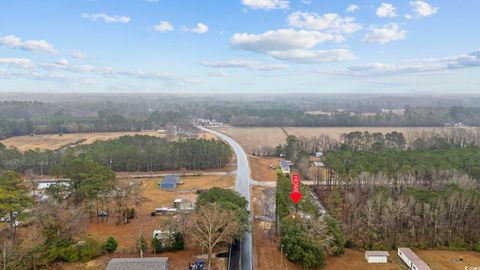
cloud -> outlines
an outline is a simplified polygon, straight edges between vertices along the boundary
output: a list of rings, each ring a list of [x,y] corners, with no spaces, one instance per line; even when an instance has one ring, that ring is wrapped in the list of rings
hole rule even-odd
[[[330,72],[328,73],[334,75],[359,77],[370,76],[389,76],[407,74],[416,74],[434,72],[438,72],[461,69],[474,68],[480,67],[480,49],[479,49],[470,53],[461,55],[441,58],[416,59],[405,61],[399,64],[383,63],[372,63],[348,67],[344,70],[340,71]]]
[[[391,4],[387,3],[383,3],[377,8],[376,13],[376,15],[379,17],[395,17],[397,16],[395,7]]]
[[[50,64],[42,64],[41,67],[45,69],[53,69],[67,71],[77,73],[87,73],[95,71],[94,67],[90,65],[71,65],[66,59],[62,58]]]
[[[356,58],[353,53],[346,49],[319,50],[303,50],[294,50],[282,52],[273,52],[271,55],[277,59],[295,62],[312,63],[317,63],[334,62],[352,60]]]
[[[312,3],[312,0],[302,0],[302,3],[306,5],[308,5]]]
[[[207,67],[216,68],[243,68],[251,70],[267,71],[271,71],[284,69],[288,67],[288,65],[284,64],[268,64],[260,62],[247,60],[227,60],[229,61],[224,61],[214,62],[204,61],[200,63],[202,65]]]
[[[295,62],[314,63],[320,63],[324,62],[348,60],[353,58],[353,54],[344,49],[326,50],[315,50],[314,47],[325,42],[330,41],[338,42],[343,40],[343,36],[330,33],[325,33],[317,31],[313,31],[289,29],[281,29],[270,31],[260,34],[237,33],[231,38],[230,43],[233,48],[269,55],[277,59]]]
[[[261,9],[265,10],[278,9],[285,9],[289,8],[289,1],[287,0],[242,0],[242,4],[253,9]]]
[[[174,29],[173,25],[170,22],[166,21],[162,21],[158,24],[153,26],[154,31],[159,32],[166,32],[173,31]]]
[[[209,29],[208,26],[200,22],[198,22],[195,28],[191,28],[183,27],[182,31],[185,32],[191,32],[200,34],[204,34],[204,33],[208,32]]]
[[[0,45],[2,45],[11,48],[16,48],[28,51],[33,51],[44,52],[48,53],[53,54],[57,53],[57,50],[51,44],[44,40],[28,40],[22,41],[19,37],[12,35],[6,35],[8,36],[0,37]]]
[[[130,22],[131,21],[131,17],[124,16],[108,15],[104,13],[95,13],[91,14],[85,13],[81,15],[84,18],[93,21],[98,21],[100,20],[105,22],[106,23],[120,23],[125,24]]]
[[[0,58],[0,65],[11,65],[22,68],[29,68],[33,67],[33,63],[30,59],[22,58]]]
[[[331,13],[320,15],[316,13],[304,12],[294,12],[288,16],[288,21],[290,26],[298,28],[302,28],[310,30],[323,30],[329,32],[342,34],[340,33],[353,33],[360,30],[362,27],[355,22],[355,18],[351,17],[347,17],[343,18],[337,14]]]
[[[436,14],[438,11],[438,7],[434,7],[428,3],[424,1],[411,1],[410,4],[414,13],[418,16],[421,17],[427,17]]]
[[[77,59],[83,59],[87,58],[87,54],[81,51],[75,50],[77,51],[72,51],[70,54],[71,57]]]
[[[220,71],[212,71],[208,73],[209,76],[216,77],[227,77],[228,75],[227,73]]]
[[[351,4],[347,7],[346,12],[349,13],[353,13],[359,10],[359,6],[354,4]]]
[[[395,23],[391,23],[380,27],[374,26],[370,27],[369,31],[363,39],[363,42],[370,43],[386,44],[393,41],[405,39],[406,35],[406,31],[401,29],[399,25]]]
[[[328,41],[340,41],[342,38],[337,35],[315,31],[288,29],[281,29],[264,32],[260,34],[237,33],[231,38],[230,43],[234,48],[261,53],[267,53],[275,51],[285,51],[299,49],[307,49]]]

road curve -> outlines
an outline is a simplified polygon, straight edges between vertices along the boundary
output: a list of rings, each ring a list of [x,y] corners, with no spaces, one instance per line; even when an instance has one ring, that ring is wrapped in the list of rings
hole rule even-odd
[[[213,134],[219,137],[230,145],[234,151],[237,158],[237,175],[235,183],[236,183],[236,190],[249,201],[250,199],[250,186],[251,182],[250,173],[251,173],[247,156],[244,150],[236,141],[222,133],[203,127],[197,127],[202,130]],[[252,253],[253,255],[252,242],[252,237],[251,232],[247,232],[244,236],[242,243],[241,241],[240,256],[240,269],[245,270],[252,270],[253,266]],[[247,205],[247,209],[251,212],[250,205],[248,201]]]

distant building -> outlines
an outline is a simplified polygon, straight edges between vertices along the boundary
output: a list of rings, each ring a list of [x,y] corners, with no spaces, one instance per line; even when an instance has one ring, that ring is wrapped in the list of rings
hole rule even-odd
[[[159,186],[161,189],[174,190],[177,186],[180,180],[179,176],[175,175],[168,175],[166,176],[165,176],[161,183],[160,182]]]
[[[368,263],[387,263],[389,254],[387,251],[366,251],[365,254],[365,259],[366,259]]]
[[[36,189],[43,190],[53,185],[60,185],[66,187],[68,187],[70,184],[70,179],[50,179],[46,180],[39,180],[34,182],[36,185]]]
[[[279,164],[282,172],[285,173],[290,173],[290,165],[291,163],[289,161],[285,160],[281,160]]]
[[[152,257],[150,258],[115,258],[110,261],[107,266],[106,270],[168,270],[168,257]]]
[[[319,158],[323,156],[325,154],[323,152],[319,151],[318,150],[315,154],[316,157]]]
[[[180,212],[186,212],[193,211],[195,208],[195,203],[187,199],[183,198],[176,198],[174,201],[174,208],[175,208]]]
[[[411,270],[433,270],[420,258],[409,248],[398,248],[398,255],[407,265]]]

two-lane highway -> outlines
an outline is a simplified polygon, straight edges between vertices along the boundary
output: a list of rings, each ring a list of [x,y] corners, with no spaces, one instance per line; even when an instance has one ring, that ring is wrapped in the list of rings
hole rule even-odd
[[[231,138],[219,132],[209,129],[202,127],[197,127],[202,130],[213,134],[219,137],[230,145],[234,151],[237,159],[237,169],[236,186],[236,190],[250,202],[250,186],[251,182],[250,173],[251,173],[247,156],[243,148],[235,141]],[[252,236],[250,232],[246,232],[244,236],[240,249],[240,270],[250,270],[253,268],[252,253]],[[248,202],[247,209],[251,212],[250,204]]]

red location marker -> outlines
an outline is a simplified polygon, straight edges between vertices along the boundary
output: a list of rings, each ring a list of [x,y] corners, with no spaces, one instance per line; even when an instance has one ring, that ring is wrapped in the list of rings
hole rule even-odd
[[[291,198],[296,205],[300,199],[301,199],[302,195],[299,191],[300,183],[300,179],[299,175],[292,175],[292,192],[290,195]]]

